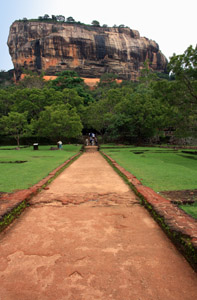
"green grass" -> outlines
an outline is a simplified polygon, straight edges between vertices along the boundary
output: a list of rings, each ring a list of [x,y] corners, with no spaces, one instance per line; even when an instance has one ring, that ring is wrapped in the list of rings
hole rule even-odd
[[[111,146],[113,148],[108,148],[109,146],[108,144],[106,149],[104,144],[100,149],[110,156],[115,160],[122,166],[127,170],[134,175],[145,185],[149,187],[158,192],[161,191],[171,191],[175,190],[196,189],[197,187],[197,155],[192,154],[188,153],[184,153],[180,150],[167,149],[154,147],[136,147],[132,146],[127,148],[124,148],[116,146]],[[196,152],[196,150],[187,150],[192,152],[192,151]],[[134,153],[138,151],[138,154]]]
[[[0,147],[0,192],[12,192],[15,190],[28,188],[47,176],[50,172],[61,164],[69,158],[79,152],[81,145],[64,145],[62,150],[54,151],[50,150],[50,146],[39,146],[39,150],[33,150],[33,147],[26,148],[22,148],[19,150],[4,150],[2,149],[14,148],[16,147],[8,146]],[[23,163],[16,163],[16,161],[27,161]]]
[[[195,204],[189,205],[181,205],[180,208],[183,209],[183,210],[194,218],[197,219],[197,202],[193,203]]]

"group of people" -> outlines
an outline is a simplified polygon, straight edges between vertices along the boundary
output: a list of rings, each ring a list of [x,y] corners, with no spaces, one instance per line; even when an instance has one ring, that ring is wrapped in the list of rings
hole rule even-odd
[[[89,135],[86,139],[86,146],[91,145],[92,146],[96,145],[97,146],[98,145],[98,141],[96,136],[95,133],[91,133],[93,132],[89,133]]]
[[[89,134],[85,141],[86,142],[86,146],[90,145],[93,146],[95,145],[96,146],[98,145],[98,141],[96,136],[94,132],[93,134],[92,132],[90,133]],[[63,144],[61,140],[57,142],[57,148],[60,150],[62,150],[62,146]]]

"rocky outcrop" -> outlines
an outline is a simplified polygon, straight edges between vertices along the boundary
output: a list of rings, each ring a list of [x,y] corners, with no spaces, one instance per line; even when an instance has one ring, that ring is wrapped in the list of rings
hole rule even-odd
[[[19,76],[23,68],[34,71],[39,71],[44,70],[47,75],[52,75],[63,70],[75,70],[80,76],[88,78],[98,78],[105,73],[116,73],[119,79],[128,79],[135,80],[138,78],[140,69],[144,67],[145,60],[149,59],[150,68],[161,72],[166,69],[167,61],[165,57],[161,52],[157,43],[144,37],[140,37],[139,32],[128,28],[106,28],[81,25],[64,23],[48,23],[36,21],[16,21],[11,25],[8,40],[8,45],[16,73]]]

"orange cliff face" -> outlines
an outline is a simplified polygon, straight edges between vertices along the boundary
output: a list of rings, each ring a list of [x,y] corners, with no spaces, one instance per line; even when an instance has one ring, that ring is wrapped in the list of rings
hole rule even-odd
[[[157,43],[146,38],[140,36],[138,31],[127,28],[107,28],[81,25],[77,24],[47,22],[33,21],[16,21],[11,26],[8,41],[9,52],[13,62],[17,80],[24,69],[30,70],[34,72],[41,72],[42,70],[48,75],[52,75],[65,70],[73,70],[77,72],[81,78],[88,78],[89,84],[93,84],[93,81],[99,79],[103,74],[110,73],[117,74],[119,79],[130,80],[136,80],[139,76],[140,69],[143,68],[145,60],[148,59],[150,68],[161,72],[165,71],[167,64],[167,60],[161,52]]]

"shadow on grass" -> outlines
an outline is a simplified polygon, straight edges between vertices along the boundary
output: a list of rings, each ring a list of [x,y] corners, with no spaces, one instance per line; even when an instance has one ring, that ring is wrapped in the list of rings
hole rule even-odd
[[[0,161],[0,163],[10,164],[14,163],[18,164],[19,163],[25,163],[29,161]]]
[[[188,155],[177,154],[180,156],[184,158],[195,160],[197,160],[197,157],[193,157]]]

